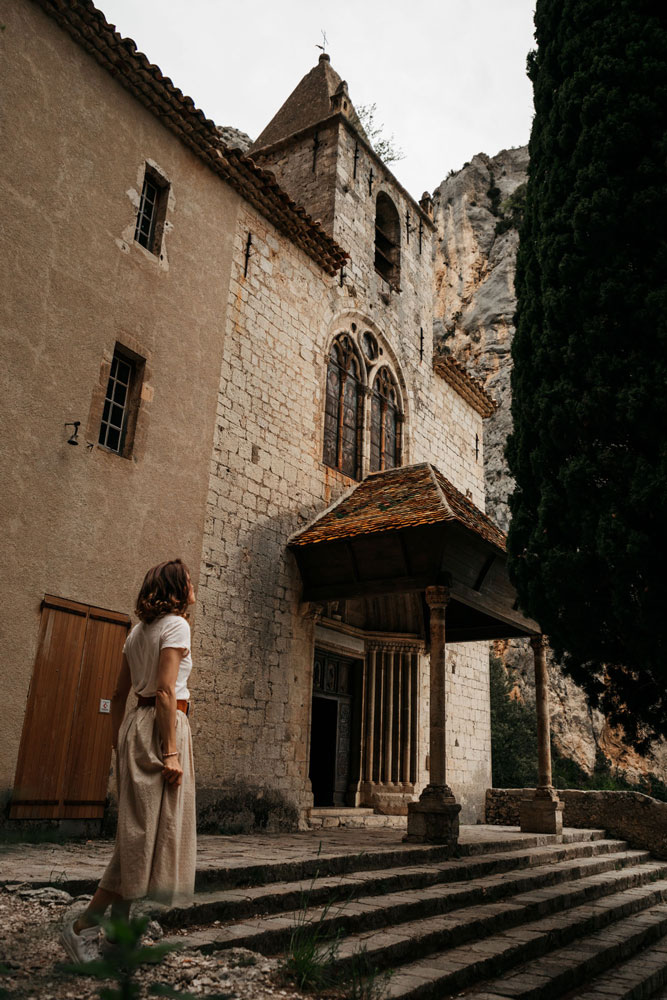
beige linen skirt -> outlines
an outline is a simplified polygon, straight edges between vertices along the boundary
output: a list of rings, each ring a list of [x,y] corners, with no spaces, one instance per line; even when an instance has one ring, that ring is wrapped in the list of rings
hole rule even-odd
[[[125,716],[119,734],[117,755],[118,809],[118,828],[112,857],[100,882],[100,887],[119,894],[126,900],[147,897],[169,903],[189,897],[194,889],[196,844],[195,784],[190,727],[186,715],[178,710],[176,714],[176,743],[183,772],[182,784],[176,788],[163,780],[159,733],[154,706],[131,708]]]

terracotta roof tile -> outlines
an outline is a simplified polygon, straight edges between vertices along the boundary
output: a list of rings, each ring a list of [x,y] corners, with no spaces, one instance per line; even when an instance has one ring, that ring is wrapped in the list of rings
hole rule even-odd
[[[494,413],[498,405],[496,401],[485,389],[482,381],[468,374],[465,368],[452,355],[435,355],[433,361],[433,370],[439,375],[483,417],[489,417]]]
[[[295,547],[349,538],[362,534],[376,533],[442,522],[456,522],[475,533],[500,550],[505,552],[505,536],[493,523],[488,516],[481,511],[431,464],[425,463],[371,474],[307,527],[292,537],[289,544]]]
[[[259,167],[238,149],[224,147],[217,126],[153,64],[139,51],[132,39],[123,39],[90,0],[33,0],[51,17],[85,50],[203,161],[328,273],[334,274],[348,255],[318,224],[280,188],[273,174]]]

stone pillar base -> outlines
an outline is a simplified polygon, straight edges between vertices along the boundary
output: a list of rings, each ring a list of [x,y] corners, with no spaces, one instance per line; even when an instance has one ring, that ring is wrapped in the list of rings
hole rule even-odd
[[[562,835],[563,825],[563,804],[554,789],[536,789],[535,798],[523,800],[520,804],[520,832],[554,834]]]
[[[419,801],[408,803],[408,819],[407,834],[403,837],[403,842],[444,844],[450,847],[453,853],[458,843],[460,806],[451,794],[448,795],[430,791],[427,787]]]

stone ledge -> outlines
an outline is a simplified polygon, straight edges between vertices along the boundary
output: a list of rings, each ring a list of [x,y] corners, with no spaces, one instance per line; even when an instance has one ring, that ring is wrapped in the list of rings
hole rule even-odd
[[[667,802],[662,802],[638,792],[622,791],[595,791],[567,789],[558,789],[558,795],[564,804],[563,820],[564,826],[579,828],[603,828],[612,836],[624,839],[634,847],[648,850],[656,857],[667,858]],[[486,824],[519,826],[520,813],[525,803],[533,798],[535,789],[488,789],[486,795]]]

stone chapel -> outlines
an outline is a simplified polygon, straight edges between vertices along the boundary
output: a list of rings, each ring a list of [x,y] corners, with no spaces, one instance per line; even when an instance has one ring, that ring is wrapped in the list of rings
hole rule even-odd
[[[193,616],[192,724],[200,805],[232,816],[243,796],[269,802],[263,822],[307,825],[314,809],[366,808],[383,817],[408,816],[408,835],[416,839],[451,838],[459,821],[480,821],[491,776],[488,640],[540,633],[537,624],[522,617],[506,573],[504,536],[484,513],[483,422],[495,406],[483,387],[433,343],[433,220],[429,195],[416,202],[374,152],[341,77],[324,53],[245,152],[107,21],[90,0],[9,0],[0,71],[11,148],[0,158],[7,223],[0,236],[6,361],[2,399],[8,485],[0,508],[13,593],[2,679],[12,708],[0,757],[0,783],[10,820],[100,821],[106,809],[110,760],[108,704],[138,586],[148,566],[179,554],[189,563],[198,594]]]

